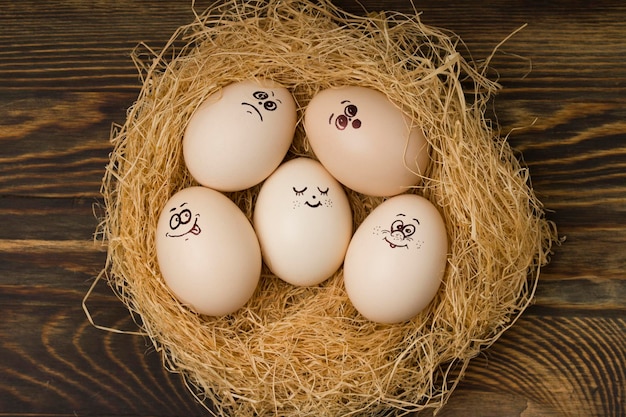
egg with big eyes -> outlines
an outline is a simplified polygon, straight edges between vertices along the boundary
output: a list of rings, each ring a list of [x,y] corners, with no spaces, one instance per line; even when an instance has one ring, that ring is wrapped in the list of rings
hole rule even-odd
[[[348,86],[346,87],[326,89],[315,95],[306,108],[304,120],[304,126],[313,151],[322,164],[335,178],[346,186],[358,192],[373,196],[390,196],[399,194],[420,183],[421,177],[425,172],[429,160],[427,141],[420,128],[412,125],[410,118],[406,115],[381,92],[361,86]]]
[[[334,274],[341,266],[352,232],[352,214],[348,199],[341,185],[318,162],[308,158],[296,158],[281,165],[263,184],[258,194],[253,217],[253,223],[260,242],[263,259],[270,270],[281,279],[296,286],[310,286],[319,284]]]
[[[183,137],[183,153],[186,166],[196,181],[202,185],[221,191],[240,191],[251,187],[263,181],[279,165],[289,149],[295,130],[297,117],[295,100],[288,90],[268,80],[247,80],[230,84],[208,97],[191,117]]]
[[[345,287],[348,297],[356,309],[369,320],[381,323],[397,323],[409,320],[425,309],[435,296],[440,286],[447,262],[448,241],[444,220],[435,206],[423,197],[411,194],[404,194],[388,199],[373,210],[360,225],[352,238],[345,257],[343,274]]]
[[[172,196],[161,211],[157,224],[155,241],[158,265],[165,282],[174,295],[182,302],[198,313],[213,316],[220,316],[234,312],[243,306],[252,297],[260,278],[262,261],[258,240],[250,222],[239,208],[229,199],[219,192],[208,188],[198,186],[183,189]]]

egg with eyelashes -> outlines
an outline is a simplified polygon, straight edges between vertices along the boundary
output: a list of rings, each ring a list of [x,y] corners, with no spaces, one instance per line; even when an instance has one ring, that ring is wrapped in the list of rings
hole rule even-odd
[[[253,224],[260,242],[263,260],[272,273],[284,281],[297,286],[310,286],[319,284],[334,274],[341,266],[352,232],[352,214],[348,199],[341,185],[317,161],[307,158],[296,158],[281,165],[262,185],[256,201],[253,217]]]
[[[445,223],[437,208],[425,198],[414,194],[404,194],[388,199],[373,210],[360,225],[352,238],[347,251],[344,263],[344,283],[348,297],[356,309],[367,319],[382,323],[398,323],[411,319],[428,306],[435,296],[440,286],[447,262],[448,242]]]

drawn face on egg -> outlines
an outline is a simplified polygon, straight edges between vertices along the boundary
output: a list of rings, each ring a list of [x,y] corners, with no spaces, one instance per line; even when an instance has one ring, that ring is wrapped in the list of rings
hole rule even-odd
[[[328,186],[310,186],[298,187],[294,186],[292,189],[294,193],[293,208],[296,209],[302,207],[306,207],[314,209],[326,207],[332,207],[332,200],[329,195],[330,187]]]
[[[201,229],[198,224],[199,213],[193,214],[186,201],[177,207],[170,208],[169,229],[165,235],[172,238],[179,238],[184,237],[186,241],[192,236],[201,234]]]
[[[295,100],[289,90],[269,80],[247,80],[230,84],[208,96],[191,116],[183,137],[183,154],[186,166],[190,173],[199,184],[218,191],[240,191],[258,184],[267,178],[279,165],[290,147],[297,122],[297,113]]]
[[[424,242],[416,238],[416,232],[419,232],[420,223],[418,219],[410,217],[403,213],[399,213],[392,219],[388,225],[384,226],[375,226],[372,233],[381,237],[382,242],[392,250],[419,250]]]
[[[263,184],[257,196],[253,217],[253,224],[258,237],[265,263],[274,275],[293,285],[302,286],[317,285],[334,274],[341,265],[352,234],[352,214],[349,201],[342,187],[323,167],[319,162],[309,158],[301,157],[284,162]]]
[[[380,91],[360,86],[347,86],[335,88],[328,88],[317,93],[305,107],[304,126],[307,138],[316,157],[331,174],[334,178],[347,187],[362,194],[373,196],[392,196],[400,194],[420,182],[429,159],[427,142],[420,127],[396,104]]]
[[[276,93],[272,90],[258,90],[253,92],[249,100],[241,103],[244,108],[245,112],[253,116],[258,116],[260,122],[264,122],[264,113],[267,117],[267,113],[276,111],[281,104],[282,106],[282,100],[276,97]]]
[[[342,100],[339,104],[343,107],[342,111],[336,113],[332,112],[328,120],[329,124],[334,126],[337,130],[342,131],[348,128],[359,129],[362,124],[361,120],[356,117],[358,113],[358,107],[349,100]]]

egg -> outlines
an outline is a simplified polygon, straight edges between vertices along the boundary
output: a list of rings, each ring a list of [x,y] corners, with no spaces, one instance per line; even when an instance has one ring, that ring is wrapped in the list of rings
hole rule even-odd
[[[185,163],[191,175],[201,185],[221,191],[240,191],[251,187],[263,181],[282,161],[291,144],[296,124],[296,105],[293,97],[287,89],[269,80],[247,80],[230,84],[207,98],[191,117],[183,135],[183,154]]]
[[[331,276],[340,268],[352,234],[352,214],[348,199],[341,185],[318,162],[308,158],[296,158],[281,165],[263,184],[259,192],[253,216],[253,223],[260,242],[263,258],[269,269],[277,276],[288,283],[298,286],[310,286],[319,284]]]
[[[448,241],[445,224],[437,208],[425,198],[411,194],[403,194],[386,200],[372,211],[359,226],[349,245],[344,262],[344,283],[348,297],[356,309],[367,319],[381,323],[399,323],[413,318],[429,304],[435,296],[440,286],[447,262]]]
[[[213,316],[220,316],[234,312],[243,306],[252,296],[259,282],[262,263],[259,243],[251,224],[240,209],[229,199],[219,192],[205,187],[197,186],[183,189],[172,196],[163,208],[158,220],[155,240],[158,265],[165,282],[175,296],[182,302],[198,313]]]
[[[304,125],[308,139],[316,156],[324,166],[335,178],[346,186],[358,192],[372,196],[391,196],[405,192],[408,188],[419,184],[429,161],[427,141],[420,128],[416,127],[411,128],[411,120],[381,92],[361,86],[347,86],[323,90],[315,95],[305,110]]]

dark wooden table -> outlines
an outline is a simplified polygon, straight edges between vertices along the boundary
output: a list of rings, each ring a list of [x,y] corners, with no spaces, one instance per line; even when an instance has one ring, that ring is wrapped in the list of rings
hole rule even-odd
[[[0,416],[158,416],[207,415],[206,411],[195,403],[178,376],[167,372],[147,339],[94,329],[83,312],[80,301],[104,264],[106,249],[93,241],[101,199],[99,188],[110,148],[109,135],[112,122],[124,122],[126,109],[137,96],[141,84],[128,54],[140,40],[158,50],[178,26],[192,21],[191,1],[78,1],[0,0],[0,319]],[[542,273],[534,304],[496,344],[474,360],[440,416],[625,416],[626,408],[626,7],[621,0],[593,2],[553,1],[414,1],[426,24],[448,28],[462,37],[475,59],[484,59],[502,39],[528,22],[528,26],[505,43],[492,62],[504,88],[492,104],[503,132],[523,155],[531,173],[535,190],[566,239]],[[133,320],[104,283],[88,301],[97,324],[136,331]],[[410,1],[361,1],[367,8],[410,11]],[[352,12],[362,10],[354,0],[336,1]],[[200,11],[209,3],[197,1]]]

